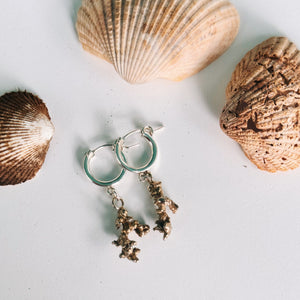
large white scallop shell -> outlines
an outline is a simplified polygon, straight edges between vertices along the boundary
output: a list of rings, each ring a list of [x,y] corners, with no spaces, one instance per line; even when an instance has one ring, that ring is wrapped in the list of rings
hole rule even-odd
[[[200,71],[226,51],[237,35],[239,26],[239,15],[233,5],[226,0],[100,0],[84,0],[79,11],[76,25],[79,37],[84,49],[104,59],[113,64],[117,72],[127,81],[131,83],[141,83],[153,80],[157,78],[164,78],[177,81],[182,80]]]
[[[41,99],[31,93],[23,92],[11,92],[0,97],[0,185],[12,185],[24,182],[34,177],[42,165],[49,147],[49,144],[54,132],[54,127],[51,122],[47,108]]]
[[[299,167],[300,163],[300,52],[295,44],[284,37],[272,37],[257,46],[246,54],[242,60],[237,66],[227,87],[227,103],[222,113],[220,120],[221,127],[225,133],[240,144],[247,157],[260,169],[271,172],[290,170]]]

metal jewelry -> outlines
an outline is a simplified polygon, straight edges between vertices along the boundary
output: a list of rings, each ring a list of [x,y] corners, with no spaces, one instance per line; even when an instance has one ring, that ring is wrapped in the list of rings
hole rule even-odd
[[[95,153],[105,147],[111,147],[113,151],[114,145],[112,144],[107,144],[94,149],[96,150],[91,150],[86,153],[84,161],[84,169],[86,174],[91,181],[97,185],[101,186],[106,188],[107,193],[112,197],[112,203],[113,207],[117,210],[118,214],[115,224],[116,228],[121,230],[119,238],[113,242],[114,245],[122,247],[122,251],[120,254],[120,258],[126,258],[131,261],[136,262],[139,260],[137,256],[141,249],[135,247],[137,242],[129,239],[129,235],[133,230],[140,238],[150,231],[150,227],[147,225],[142,225],[136,220],[129,216],[128,217],[128,212],[125,208],[123,199],[119,196],[115,189],[112,185],[116,183],[121,180],[125,173],[125,169],[120,167],[120,173],[114,178],[109,181],[104,181],[96,178],[91,174],[90,167],[92,160],[95,155]]]
[[[141,182],[147,182],[147,188],[154,202],[154,204],[158,218],[156,221],[156,227],[153,229],[163,233],[163,239],[165,239],[170,235],[172,228],[170,218],[167,212],[167,206],[175,214],[179,206],[166,196],[165,196],[162,189],[161,182],[155,181],[152,178],[152,174],[148,171],[155,161],[157,156],[157,146],[155,142],[152,137],[154,131],[152,127],[148,126],[141,129],[133,131],[122,137],[116,140],[115,145],[115,150],[116,156],[118,160],[122,167],[129,171],[137,173]],[[136,168],[128,165],[123,152],[124,148],[125,140],[130,136],[137,133],[141,133],[142,137],[146,139],[151,147],[151,157],[149,161],[143,166]]]

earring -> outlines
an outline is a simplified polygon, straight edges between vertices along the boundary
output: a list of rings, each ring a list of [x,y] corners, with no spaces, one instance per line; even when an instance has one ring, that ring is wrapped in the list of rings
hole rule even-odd
[[[114,144],[108,144],[99,147],[92,151],[91,150],[86,153],[84,161],[84,169],[86,174],[91,181],[97,185],[101,186],[106,188],[107,193],[112,197],[112,203],[113,207],[117,210],[118,214],[115,224],[118,231],[121,227],[121,232],[119,237],[116,241],[112,241],[114,245],[122,247],[122,251],[119,258],[126,258],[129,260],[136,262],[139,260],[137,255],[141,250],[135,247],[136,243],[135,241],[129,239],[129,234],[133,231],[135,231],[137,235],[141,237],[150,231],[150,227],[147,225],[142,225],[136,220],[129,216],[128,217],[128,212],[125,208],[123,199],[119,196],[115,189],[112,185],[120,181],[125,173],[125,169],[121,167],[120,173],[116,177],[109,181],[103,181],[95,178],[92,174],[90,170],[91,162],[96,152],[106,147],[111,147],[113,150]],[[124,156],[123,159],[126,161]]]
[[[175,214],[179,206],[170,199],[164,195],[161,184],[161,182],[153,181],[152,174],[147,170],[152,166],[156,159],[157,155],[157,146],[155,142],[152,137],[154,132],[153,127],[147,126],[140,130],[136,130],[129,133],[123,137],[116,140],[115,145],[115,150],[116,156],[118,160],[122,167],[132,172],[138,173],[140,182],[147,182],[147,188],[154,202],[154,206],[155,206],[158,217],[156,224],[157,226],[153,229],[163,233],[163,239],[165,239],[170,235],[172,228],[170,218],[167,212],[167,206]],[[136,168],[129,166],[126,160],[123,152],[124,148],[125,140],[130,136],[137,133],[141,133],[142,137],[147,140],[151,148],[151,157],[148,163],[142,167]]]

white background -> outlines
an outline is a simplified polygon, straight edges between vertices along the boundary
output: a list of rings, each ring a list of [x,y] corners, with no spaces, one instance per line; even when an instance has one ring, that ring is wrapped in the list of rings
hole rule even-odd
[[[218,119],[225,101],[225,88],[236,65],[248,50],[273,35],[287,36],[300,47],[299,19],[300,4],[298,0],[275,1],[271,0],[232,0],[241,14],[240,32],[232,47],[220,58],[199,74],[179,83],[160,80],[142,85],[130,85],[121,79],[111,65],[83,51],[74,27],[80,0],[12,0],[1,1],[0,20],[0,94],[17,89],[25,89],[39,95],[46,103],[56,129],[44,166],[35,178],[29,182],[16,186],[0,188],[0,299],[72,300],[79,299],[198,299],[202,300],[263,299],[300,299],[300,169],[286,173],[270,174],[259,170],[248,161],[237,144],[221,132]],[[136,238],[141,249],[140,262],[136,264],[117,258],[120,250],[110,243],[117,237],[113,225],[115,216],[104,190],[88,181],[82,169],[82,159],[86,150],[107,142],[145,124],[161,122],[167,127],[155,135],[161,156],[153,169],[154,178],[162,181],[166,192],[181,207],[173,218],[173,233],[166,242],[158,232],[152,232],[142,239]],[[134,174],[129,174],[117,187],[131,214],[154,225],[154,211],[145,189]]]

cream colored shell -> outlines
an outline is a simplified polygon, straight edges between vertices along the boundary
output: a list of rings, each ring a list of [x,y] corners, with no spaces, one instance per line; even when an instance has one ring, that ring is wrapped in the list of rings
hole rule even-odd
[[[295,45],[286,38],[282,37],[273,37],[262,43],[246,54],[233,73],[232,78],[227,88],[227,102],[220,119],[220,125],[224,132],[239,143],[247,156],[259,168],[270,172],[283,171],[296,168],[300,165],[300,53]]]
[[[54,132],[54,128],[50,120],[47,108],[41,99],[31,93],[23,92],[11,92],[0,97],[0,185],[12,185],[24,182],[34,177],[43,164],[46,154],[48,150],[49,144]]]
[[[76,25],[80,41],[84,49],[104,59],[113,64],[117,72],[127,81],[131,83],[141,83],[153,80],[157,78],[165,78],[177,81],[182,80],[200,71],[226,51],[237,35],[239,26],[239,17],[238,13],[232,4],[226,0],[146,0],[142,1],[128,0],[83,0],[82,5],[79,11]]]

